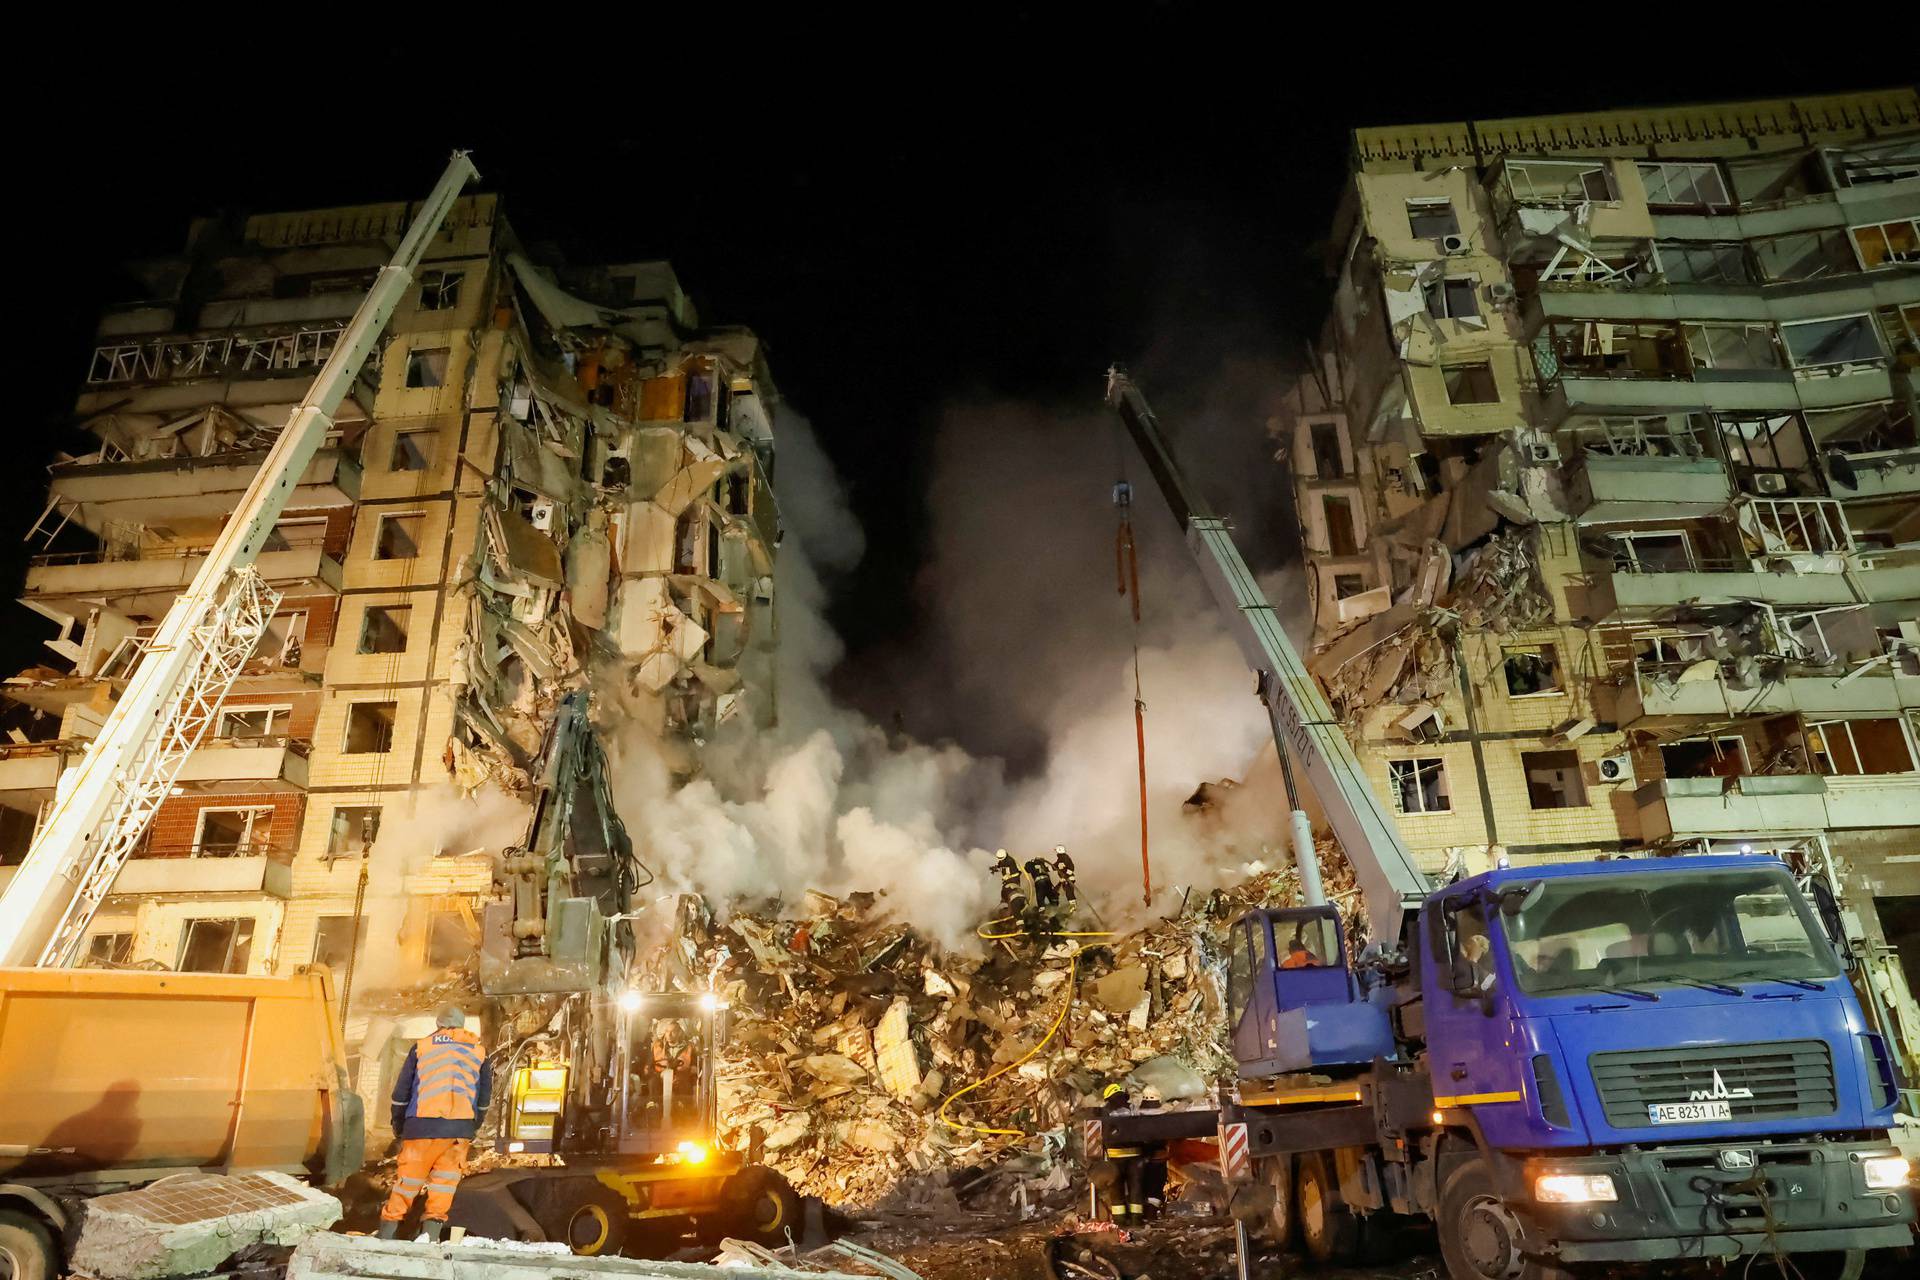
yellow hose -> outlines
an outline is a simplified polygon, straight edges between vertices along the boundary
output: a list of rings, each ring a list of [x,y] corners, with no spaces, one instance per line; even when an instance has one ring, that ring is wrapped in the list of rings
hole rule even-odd
[[[1028,936],[1026,931],[1018,929],[1008,933],[987,933],[986,929],[1015,922],[1017,918],[1012,916],[1006,916],[987,922],[976,930],[977,936],[984,940],[1003,940]],[[1040,935],[1044,937],[1059,938],[1102,937],[1116,936],[1112,931],[1054,932],[1050,931]]]
[[[1019,1058],[1000,1067],[974,1083],[961,1088],[944,1099],[936,1115],[937,1121],[953,1129],[991,1135],[1025,1137],[1028,1131],[973,1125],[949,1119],[947,1115],[948,1108],[961,1097],[1014,1070],[1037,1055],[1052,1039],[1063,1023],[1067,1012],[1073,1003],[1077,974],[1077,954],[1070,959],[1070,967],[1062,1004],[1047,1032],[1039,1042]]]

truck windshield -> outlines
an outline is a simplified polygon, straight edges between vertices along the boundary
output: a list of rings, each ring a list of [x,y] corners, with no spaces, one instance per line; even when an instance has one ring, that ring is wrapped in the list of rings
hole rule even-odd
[[[1586,987],[1747,979],[1802,980],[1836,976],[1836,959],[1804,899],[1781,868],[1570,876],[1544,880],[1537,900],[1503,922],[1517,982],[1525,992],[1542,993]]]

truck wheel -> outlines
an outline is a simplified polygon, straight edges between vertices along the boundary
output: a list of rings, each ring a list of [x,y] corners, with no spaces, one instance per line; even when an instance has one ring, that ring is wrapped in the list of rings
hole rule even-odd
[[[1273,1199],[1271,1209],[1260,1226],[1259,1234],[1264,1243],[1283,1251],[1293,1249],[1296,1240],[1298,1215],[1295,1207],[1293,1157],[1290,1153],[1260,1159],[1256,1166],[1258,1174],[1271,1190]]]
[[[773,1170],[762,1166],[748,1166],[732,1176],[723,1187],[721,1195],[728,1229],[749,1240],[772,1247],[785,1245],[789,1230],[797,1237],[803,1229],[801,1198],[786,1179]]]
[[[51,1280],[60,1274],[59,1258],[51,1231],[35,1217],[15,1210],[0,1210],[0,1266],[15,1280]]]
[[[1361,1232],[1361,1223],[1341,1198],[1331,1162],[1324,1151],[1300,1154],[1295,1171],[1295,1189],[1300,1231],[1308,1255],[1317,1262],[1342,1264],[1354,1262],[1358,1257]]]
[[[592,1179],[576,1178],[563,1181],[544,1189],[542,1208],[535,1218],[549,1241],[565,1243],[576,1256],[618,1255],[625,1246],[630,1230],[628,1201],[610,1188]]]
[[[1452,1280],[1567,1280],[1567,1270],[1530,1259],[1520,1252],[1521,1233],[1518,1221],[1494,1190],[1493,1180],[1484,1160],[1477,1155],[1460,1162],[1447,1177],[1440,1193],[1438,1232],[1442,1254]]]

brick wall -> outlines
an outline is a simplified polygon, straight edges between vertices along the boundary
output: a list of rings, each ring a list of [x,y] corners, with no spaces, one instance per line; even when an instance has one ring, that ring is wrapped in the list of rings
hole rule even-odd
[[[306,800],[304,793],[237,793],[221,795],[196,795],[172,797],[162,803],[154,818],[138,856],[184,856],[191,850],[198,828],[200,811],[205,808],[273,808],[273,813],[266,841],[277,849],[291,850],[296,843]]]

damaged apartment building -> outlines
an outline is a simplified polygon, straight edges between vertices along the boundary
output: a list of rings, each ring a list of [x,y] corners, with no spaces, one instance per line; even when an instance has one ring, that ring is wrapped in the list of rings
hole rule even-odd
[[[418,833],[397,886],[364,879],[370,845],[420,797],[526,787],[560,699],[592,677],[595,711],[650,730],[673,773],[691,773],[697,747],[723,720],[772,717],[773,389],[756,337],[743,329],[703,329],[669,265],[651,262],[574,270],[532,262],[488,194],[459,200],[258,561],[259,572],[283,595],[269,629],[92,926],[91,961],[260,974],[318,962],[346,974],[356,943],[364,959],[377,897],[382,937],[414,976],[462,964],[476,946],[480,903],[495,893],[490,858]],[[392,204],[197,222],[182,255],[138,265],[143,299],[105,313],[74,412],[92,450],[53,464],[49,504],[34,526],[24,605],[58,627],[43,663],[4,680],[13,740],[0,748],[6,877],[67,768],[86,751],[153,628],[182,589],[407,226],[413,206]]]
[[[1905,938],[1905,963],[1920,961],[1920,455],[1915,428],[1920,355],[1920,100],[1905,90],[1819,98],[1362,129],[1334,240],[1335,302],[1313,362],[1282,424],[1309,561],[1315,611],[1313,669],[1427,866],[1591,857],[1621,851],[1816,850],[1839,860],[1874,937]]]

